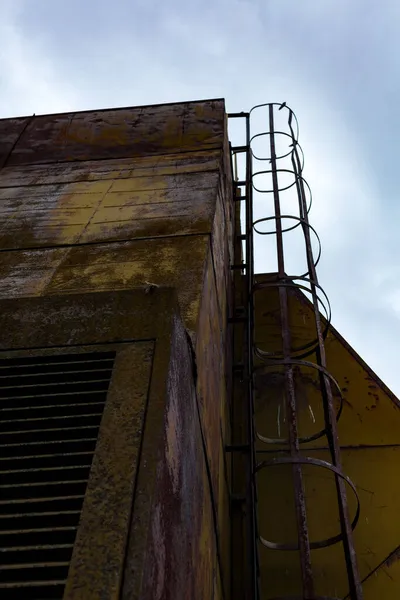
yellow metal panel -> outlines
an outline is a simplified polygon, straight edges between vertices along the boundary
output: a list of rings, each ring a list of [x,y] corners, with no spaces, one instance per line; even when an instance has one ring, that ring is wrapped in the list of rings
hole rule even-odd
[[[395,600],[399,597],[398,584],[400,580],[400,568],[399,553],[398,549],[394,556],[385,561],[377,571],[375,571],[363,585],[364,596],[364,600]]]
[[[343,469],[356,485],[361,504],[361,516],[354,535],[355,545],[367,600],[378,597],[383,600],[393,600],[400,596],[400,579],[396,550],[400,544],[400,520],[397,515],[400,502],[400,480],[398,476],[400,453],[400,413],[398,401],[332,327],[326,345],[328,367],[343,390],[345,399],[339,423],[339,437],[342,450]],[[260,534],[268,540],[281,543],[296,542],[296,529],[291,467],[287,464],[264,469],[258,474]],[[302,467],[305,485],[308,522],[311,540],[319,540],[335,535],[340,532],[334,478],[328,470],[307,465]],[[269,370],[259,369],[256,378],[256,427],[262,435],[274,438],[287,437],[283,375],[282,368],[276,367]],[[278,551],[267,549],[260,544],[261,579],[264,599],[299,593],[301,582],[297,551]],[[338,544],[311,552],[312,567],[318,594],[345,597],[348,592],[346,571],[342,546]],[[323,427],[323,414],[318,377],[312,369],[295,367],[295,378],[300,436],[311,435]],[[276,289],[257,294],[256,321],[257,342],[265,349],[279,350],[281,342]],[[303,344],[314,337],[310,305],[299,294],[289,294],[290,319],[295,331],[294,344]],[[303,448],[305,455],[329,461],[326,437],[305,444]],[[287,445],[273,446],[258,442],[258,460],[272,459],[278,449],[285,451]],[[356,513],[356,503],[350,488],[348,494],[351,517]],[[335,391],[335,403],[339,409],[339,394]]]

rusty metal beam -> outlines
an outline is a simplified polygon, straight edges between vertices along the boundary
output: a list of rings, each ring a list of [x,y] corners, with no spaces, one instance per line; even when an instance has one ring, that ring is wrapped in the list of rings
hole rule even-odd
[[[312,600],[314,593],[310,551],[310,546],[307,522],[304,485],[300,463],[293,462],[293,477],[298,535],[298,543],[300,551],[300,559],[303,587],[303,595],[306,600]],[[285,266],[283,246],[283,238],[276,156],[275,145],[273,105],[269,105],[269,112],[270,150],[273,187],[274,208],[276,223],[276,240],[278,267],[278,279],[285,280]],[[288,421],[289,442],[291,458],[295,461],[299,456],[300,447],[299,442],[296,406],[296,398],[292,364],[285,364],[285,391]],[[291,358],[291,341],[287,292],[287,288],[278,284],[281,319],[282,348],[284,361]]]

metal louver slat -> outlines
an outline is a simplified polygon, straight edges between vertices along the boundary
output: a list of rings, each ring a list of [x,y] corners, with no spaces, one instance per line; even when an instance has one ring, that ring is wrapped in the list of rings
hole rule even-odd
[[[83,353],[0,359],[0,596],[2,600],[62,599],[99,428],[115,358],[115,352]]]

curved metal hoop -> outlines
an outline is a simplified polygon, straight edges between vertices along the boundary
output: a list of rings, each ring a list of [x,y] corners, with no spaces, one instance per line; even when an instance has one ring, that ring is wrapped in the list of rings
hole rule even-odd
[[[276,169],[275,173],[289,173],[294,176],[294,180],[291,184],[284,187],[279,188],[279,192],[285,191],[293,187],[296,183],[297,179],[301,176],[292,169],[280,168],[281,169]],[[252,174],[252,184],[254,190],[260,193],[267,193],[265,194],[273,193],[273,188],[264,190],[257,188],[254,182],[254,178],[260,175],[272,174],[274,171],[270,169],[268,170],[258,171]]]
[[[301,165],[300,169],[303,170],[304,166],[304,153],[302,148],[298,141],[294,139],[292,135],[286,132],[280,131],[274,131],[274,135],[280,135],[288,137],[292,142],[289,147],[289,151],[285,154],[276,157],[276,161],[286,158],[292,154],[295,147],[300,149],[301,155],[300,165]],[[250,138],[250,149],[252,157],[256,160],[261,161],[271,161],[271,157],[260,157],[256,155],[251,147],[252,141],[259,137],[270,136],[272,132],[266,131],[256,134]]]
[[[248,249],[251,280],[248,286],[249,306],[255,319],[254,305],[257,301],[256,292],[266,288],[293,288],[310,296],[312,319],[292,346],[288,313],[292,307],[292,297],[287,289],[280,292],[282,347],[272,352],[264,351],[261,346],[268,348],[268,342],[259,341],[260,346],[256,346],[253,327],[249,328],[249,379],[258,372],[280,366],[278,370],[296,376],[290,366],[298,365],[300,373],[312,368],[310,383],[319,382],[318,391],[321,395],[323,414],[318,410],[318,425],[306,424],[307,429],[315,432],[310,435],[299,438],[295,416],[288,424],[287,438],[270,438],[257,431],[254,419],[254,398],[250,388],[250,415],[251,431],[249,435],[254,450],[256,440],[264,444],[289,445],[293,449],[293,434],[297,444],[305,444],[325,436],[332,438],[330,462],[301,455],[293,452],[255,464],[256,456],[253,451],[251,462],[251,479],[252,491],[256,487],[257,477],[262,469],[279,465],[296,465],[300,472],[302,464],[326,469],[331,472],[336,483],[338,508],[341,516],[336,535],[311,541],[303,548],[304,532],[299,530],[297,539],[289,543],[277,543],[263,537],[254,525],[253,533],[261,544],[270,549],[290,551],[299,551],[303,578],[304,595],[311,596],[317,600],[340,600],[331,596],[314,596],[305,575],[311,575],[308,548],[314,550],[343,542],[350,589],[353,584],[358,600],[362,597],[351,532],[356,527],[360,514],[360,502],[355,485],[348,476],[343,473],[336,444],[337,422],[342,414],[344,398],[338,382],[327,369],[324,350],[324,340],[327,336],[331,321],[331,308],[328,296],[318,282],[316,271],[322,252],[319,234],[307,219],[312,205],[312,191],[303,176],[304,154],[298,142],[299,127],[296,115],[285,103],[256,104],[247,115],[247,145],[246,182],[250,204],[246,205],[246,240],[253,244],[254,235],[276,235],[278,275],[275,281],[254,283],[254,256],[252,246]],[[301,226],[306,252],[306,273],[296,276],[286,275],[284,253],[284,238],[281,234],[292,231]],[[268,198],[256,197],[256,209],[264,203],[277,215],[253,220],[253,192],[259,194],[273,194],[274,211]],[[355,514],[351,522],[346,510],[346,486],[351,488],[356,500]],[[292,416],[298,412],[297,389],[293,389],[293,377],[284,383],[294,394],[290,406]],[[301,493],[296,505],[303,519],[307,512],[304,497]],[[298,591],[298,595],[280,596],[270,600],[303,600]],[[281,215],[281,193],[284,204],[295,207],[286,212],[297,214]],[[261,132],[251,136],[251,126],[256,122],[261,123]],[[252,161],[264,162],[255,166],[263,170],[252,172]],[[274,231],[262,231],[262,227],[272,227]],[[264,109],[258,115],[254,120],[257,109]],[[278,124],[280,131],[275,130],[274,122]],[[253,511],[253,522],[258,518]],[[266,139],[266,147],[260,142]],[[276,150],[283,153],[277,157]],[[325,427],[318,431],[314,431],[318,427]],[[274,220],[275,226],[268,223]],[[303,445],[303,454],[307,454]],[[254,572],[257,578],[257,566]]]
[[[291,173],[294,177],[294,181],[289,185],[278,189],[279,192],[283,192],[288,190],[292,188],[293,186],[298,185],[299,181],[302,181],[307,188],[309,195],[309,200],[306,212],[309,213],[312,205],[312,194],[311,189],[307,181],[301,174],[294,170],[290,169],[277,169],[276,171],[277,173],[282,172]],[[273,194],[273,189],[268,189],[264,190],[257,188],[254,182],[254,178],[258,176],[272,173],[272,170],[265,170],[261,171],[257,171],[252,174],[252,186],[255,191],[262,194]]]
[[[298,140],[299,136],[299,126],[297,118],[294,112],[290,107],[286,105],[283,108],[281,103],[263,103],[253,106],[249,112],[250,118],[253,112],[258,109],[271,106],[277,106],[282,108],[289,112],[289,116],[288,123],[290,129],[292,133],[293,139]],[[293,117],[296,125],[296,134],[295,134],[291,125]]]
[[[343,393],[337,381],[327,369],[310,361],[291,359],[287,359],[280,361],[274,361],[267,365],[262,365],[255,367],[254,372],[262,369],[274,367],[274,368],[278,365],[298,365],[309,368],[313,368],[327,377],[333,383],[339,394],[340,398],[339,408],[336,414],[336,421],[338,422],[342,413],[344,401]],[[272,444],[277,445],[288,444],[290,440],[283,438],[270,438],[261,434],[255,428],[255,434],[260,441],[266,444]],[[303,444],[316,440],[327,434],[327,429],[326,427],[309,436],[298,438],[298,443]]]
[[[314,267],[317,266],[321,257],[322,249],[320,238],[317,232],[313,226],[311,226],[307,220],[293,215],[281,215],[277,217],[276,216],[261,218],[253,222],[253,228],[255,232],[259,235],[276,235],[277,231],[276,229],[272,231],[264,232],[258,230],[256,226],[259,223],[271,221],[275,221],[280,220],[289,219],[297,221],[297,223],[291,227],[289,227],[282,229],[282,233],[286,233],[294,230],[301,225],[309,228],[315,235],[317,239],[318,245],[318,255],[315,261],[313,261]],[[299,277],[306,277],[310,275],[310,271],[308,271],[303,274]]]
[[[358,522],[360,514],[360,500],[355,486],[349,477],[345,475],[336,467],[332,464],[322,460],[308,457],[279,457],[267,461],[263,461],[256,466],[256,473],[265,468],[285,464],[308,464],[314,466],[321,467],[329,470],[346,482],[352,490],[355,496],[357,504],[356,512],[351,524],[352,531],[354,530]],[[277,550],[293,551],[299,549],[298,543],[276,543],[268,540],[260,535],[259,538],[261,543],[267,548]],[[341,533],[334,536],[313,542],[310,542],[310,548],[315,549],[327,547],[335,544],[339,542],[343,539],[343,534]]]
[[[325,340],[331,323],[331,308],[328,296],[320,285],[315,283],[308,277],[287,277],[287,280],[279,280],[275,282],[262,282],[258,283],[253,286],[253,293],[267,287],[285,287],[303,290],[310,294],[310,289],[300,284],[293,282],[298,281],[304,281],[318,288],[324,296],[327,306],[325,304],[317,294],[317,300],[324,310],[326,323],[322,335]],[[309,356],[315,352],[319,344],[319,339],[316,337],[307,343],[299,346],[292,347],[292,358],[300,359]],[[275,352],[266,352],[254,344],[254,354],[262,360],[268,359],[271,360],[283,360],[283,355],[281,351]],[[293,355],[299,352],[302,354]]]

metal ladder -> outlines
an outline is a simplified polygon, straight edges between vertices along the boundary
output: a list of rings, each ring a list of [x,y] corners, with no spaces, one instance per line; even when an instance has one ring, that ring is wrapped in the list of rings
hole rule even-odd
[[[239,154],[245,155],[245,177],[235,181],[235,200],[245,203],[244,233],[237,235],[238,243],[245,243],[245,263],[238,262],[231,267],[243,275],[243,306],[237,307],[230,322],[243,326],[244,343],[243,362],[234,369],[242,369],[245,401],[243,417],[246,422],[246,431],[239,444],[235,440],[228,450],[234,455],[241,453],[245,458],[247,477],[243,499],[245,507],[246,547],[245,589],[243,598],[261,600],[260,591],[259,553],[263,546],[274,550],[298,551],[300,557],[302,586],[295,597],[279,597],[272,600],[339,600],[331,597],[315,595],[311,559],[312,550],[342,542],[346,564],[350,600],[362,600],[363,596],[357,564],[352,532],[357,523],[359,515],[359,502],[355,486],[342,471],[337,428],[343,401],[342,393],[336,381],[327,369],[324,341],[330,325],[330,307],[328,298],[318,281],[316,269],[321,253],[320,239],[308,219],[311,203],[311,191],[302,174],[304,159],[298,140],[298,126],[295,114],[285,103],[269,103],[254,106],[250,112],[228,114],[228,119],[244,119],[246,138],[245,146],[231,146],[233,160]],[[265,534],[258,531],[258,513],[262,508],[262,499],[257,499],[257,478],[261,470],[288,463],[292,468],[297,529],[297,540],[289,544],[270,542]],[[327,470],[334,474],[341,533],[327,539],[311,542],[307,521],[306,501],[302,468],[303,464]],[[278,365],[283,369],[286,410],[288,421],[287,438],[270,439],[256,430],[254,415],[254,378],[256,365],[262,364],[264,369],[274,368]],[[298,407],[294,377],[294,368],[314,369],[319,378],[325,425],[323,429],[307,437],[299,438],[297,413]],[[255,315],[254,310],[255,297],[261,291],[270,287],[278,289],[282,346],[281,351],[267,351],[254,344]],[[307,343],[293,348],[289,314],[288,295],[292,289],[310,294],[316,336]],[[274,281],[257,282],[254,271],[254,233],[275,236],[278,271]],[[287,275],[285,271],[285,258],[283,246],[284,234],[298,227],[302,230],[304,240],[307,271],[299,275]],[[278,180],[283,172],[292,176],[296,199],[296,212],[282,215],[280,195],[283,190]],[[327,439],[331,457],[329,462],[307,456],[302,444],[323,437]],[[288,455],[257,462],[256,441],[270,446],[285,443],[290,447]],[[273,214],[254,220],[253,213],[253,193],[273,195]],[[261,109],[266,113],[267,127],[262,132],[251,135],[251,116]],[[346,491],[347,484],[358,499],[355,517],[350,521]],[[275,130],[275,113],[282,110],[287,113],[287,131]],[[265,136],[267,156],[256,156],[252,148],[256,139]],[[277,157],[276,148],[276,136],[287,136],[289,151]],[[264,175],[271,178],[272,186],[266,190],[255,184],[255,177]],[[311,236],[313,232],[319,244],[318,256],[314,259]],[[339,410],[335,409],[332,386],[336,389],[341,399]],[[290,160],[291,168],[280,168],[279,160]],[[261,162],[268,166],[253,173],[253,165]],[[263,225],[273,223],[274,229],[267,232],[261,230]],[[322,319],[320,307],[326,311],[326,318]]]

